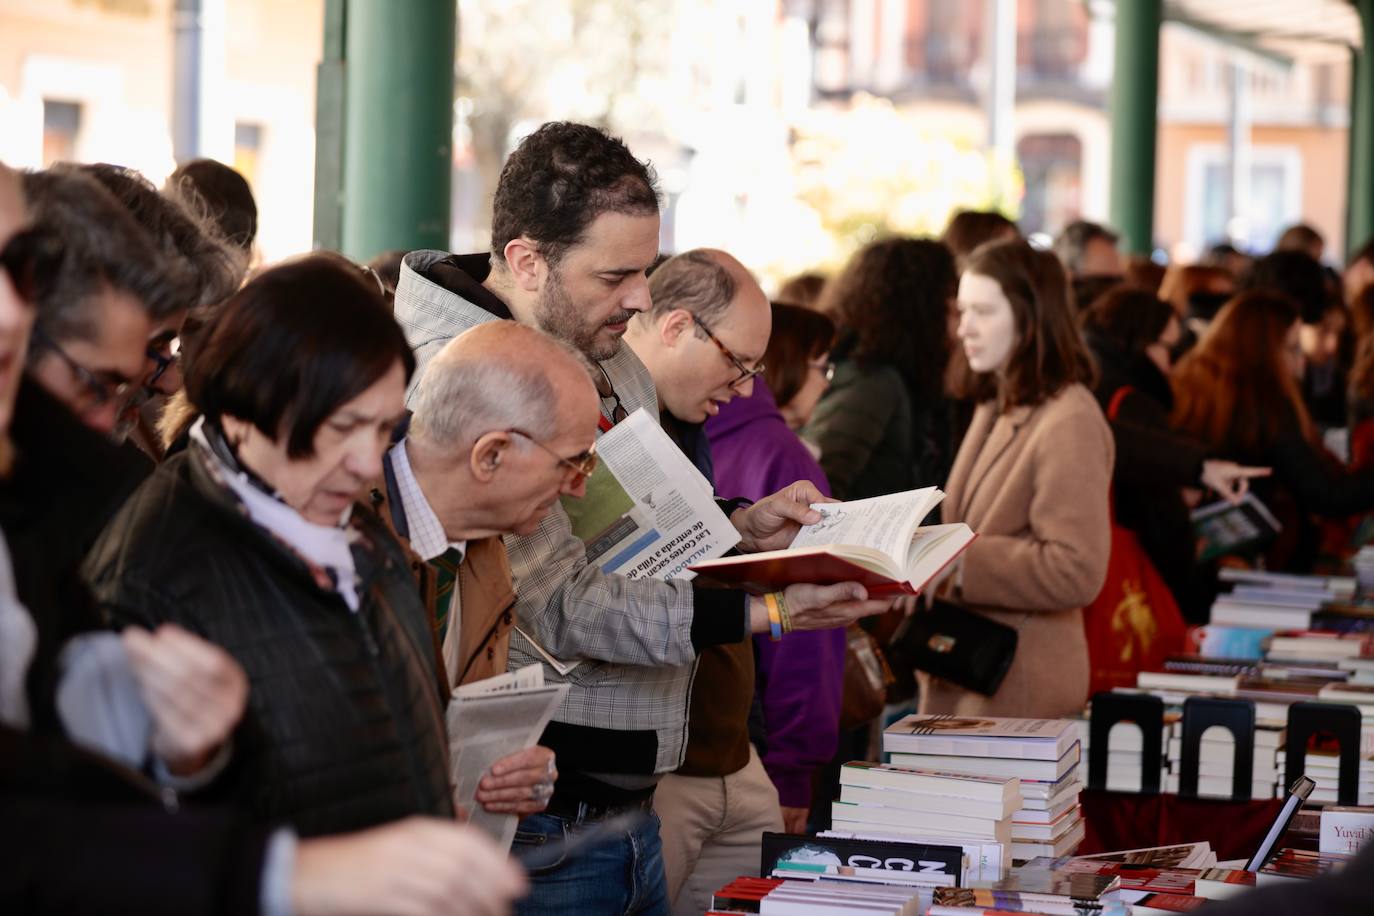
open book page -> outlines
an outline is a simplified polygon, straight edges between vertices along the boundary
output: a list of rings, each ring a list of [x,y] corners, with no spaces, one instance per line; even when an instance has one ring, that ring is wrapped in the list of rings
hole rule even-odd
[[[721,556],[741,539],[736,529],[715,504],[710,485],[646,411],[640,409],[600,437],[596,445],[601,462],[588,482],[584,499],[563,498],[562,503],[571,521],[573,533],[586,543],[588,560],[606,572],[633,578],[691,578],[696,574],[686,569],[689,563]]]
[[[541,666],[532,665],[515,671],[456,689],[448,707],[446,717],[450,754],[450,779],[455,788],[455,801],[469,814],[469,822],[485,831],[504,848],[510,849],[518,819],[514,814],[487,813],[474,799],[478,784],[497,760],[535,745],[569,688],[567,684],[545,686]]]
[[[812,506],[824,516],[820,522],[802,528],[792,543],[791,548],[843,545],[868,547],[879,551],[892,559],[899,568],[904,568],[914,533],[922,520],[944,497],[935,486],[916,490],[842,503],[818,504]]]

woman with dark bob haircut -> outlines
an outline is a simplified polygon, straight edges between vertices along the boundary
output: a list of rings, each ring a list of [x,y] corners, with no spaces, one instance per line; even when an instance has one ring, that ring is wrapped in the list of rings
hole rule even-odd
[[[1081,609],[1096,597],[1105,579],[1110,539],[1108,500],[1113,461],[1113,439],[1089,387],[1095,377],[1093,363],[1075,321],[1064,271],[1056,257],[1018,240],[986,244],[971,254],[958,289],[959,337],[974,376],[972,393],[978,403],[946,484],[946,521],[964,521],[979,534],[950,579],[947,597],[968,610],[1019,630],[1019,642],[1010,668],[997,692],[991,698],[921,674],[920,712],[965,716],[1062,717],[1081,709],[1088,698],[1089,662]]]
[[[97,544],[88,561],[87,577],[114,623],[150,626],[173,621],[226,648],[250,678],[249,708],[235,740],[239,791],[248,807],[265,820],[288,824],[304,836],[355,830],[413,815],[454,816],[447,771],[445,729],[430,628],[402,550],[380,521],[353,498],[380,472],[383,452],[404,412],[404,391],[415,362],[374,278],[336,255],[312,255],[263,271],[232,297],[210,330],[187,379],[188,394],[203,416],[192,429],[189,447],[166,461],[132,496]]]

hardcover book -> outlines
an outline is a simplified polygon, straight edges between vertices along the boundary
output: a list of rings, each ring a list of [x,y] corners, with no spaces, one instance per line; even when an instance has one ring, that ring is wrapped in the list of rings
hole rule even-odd
[[[723,557],[694,564],[688,567],[705,581],[758,594],[775,591],[795,583],[830,584],[853,581],[861,583],[873,597],[917,594],[959,556],[977,536],[963,523],[919,527],[921,521],[943,498],[942,492],[934,487],[843,503],[826,503],[813,506],[823,516],[820,522],[802,528],[788,549]]]

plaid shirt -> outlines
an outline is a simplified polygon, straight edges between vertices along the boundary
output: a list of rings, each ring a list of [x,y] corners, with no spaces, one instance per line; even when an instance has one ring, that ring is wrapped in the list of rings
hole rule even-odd
[[[693,592],[688,582],[625,578],[604,573],[587,563],[584,543],[572,534],[569,518],[557,503],[533,534],[505,537],[517,591],[517,623],[551,655],[565,663],[580,662],[565,678],[545,662],[545,680],[573,685],[554,717],[555,722],[623,731],[653,731],[657,740],[652,773],[670,772],[682,764],[690,691],[697,660],[691,636],[694,607]],[[416,353],[418,379],[428,362],[449,339],[496,316],[421,275],[435,261],[448,256],[445,252],[417,251],[405,256],[396,293],[395,316]],[[627,345],[601,363],[628,412],[642,407],[658,418],[656,390],[646,369]],[[518,630],[510,643],[509,669],[544,661]]]

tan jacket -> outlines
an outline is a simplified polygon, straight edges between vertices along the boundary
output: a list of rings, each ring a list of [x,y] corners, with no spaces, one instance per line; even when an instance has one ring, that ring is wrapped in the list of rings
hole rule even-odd
[[[366,490],[366,500],[406,548],[407,558],[428,613],[445,697],[458,686],[506,672],[509,643],[514,620],[515,590],[505,546],[498,536],[469,541],[457,577],[460,605],[460,626],[449,627],[441,644],[438,636],[437,601],[437,577],[433,567],[410,549],[409,542],[398,535],[384,480],[379,479]]]
[[[1081,711],[1088,697],[1089,663],[1081,609],[1098,595],[1105,578],[1110,548],[1109,488],[1114,460],[1113,437],[1098,404],[1088,389],[1075,383],[1039,406],[1013,408],[998,416],[993,402],[979,405],[957,455],[946,489],[945,521],[965,521],[980,536],[964,554],[958,603],[1019,630],[1019,645],[1013,664],[996,695],[987,698],[946,682],[921,674],[921,712],[1024,717],[1060,717]]]

